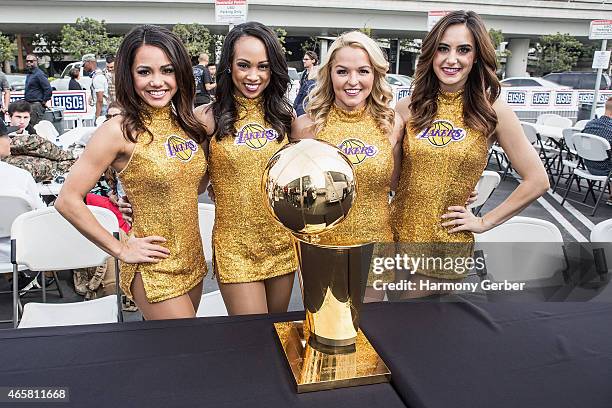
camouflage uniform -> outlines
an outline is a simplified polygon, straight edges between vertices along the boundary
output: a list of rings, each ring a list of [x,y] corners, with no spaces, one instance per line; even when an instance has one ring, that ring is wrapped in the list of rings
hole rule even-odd
[[[75,161],[75,156],[70,152],[63,150],[51,142],[44,138],[33,134],[23,134],[19,135],[11,135],[10,147],[11,151],[11,155],[3,159],[4,162],[26,170],[31,173],[36,182],[53,180],[57,176],[67,173]]]

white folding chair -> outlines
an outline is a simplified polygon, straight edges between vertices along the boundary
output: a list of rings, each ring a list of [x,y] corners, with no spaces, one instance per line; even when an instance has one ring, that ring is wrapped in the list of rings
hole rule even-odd
[[[482,207],[485,203],[490,197],[493,193],[499,184],[501,180],[500,176],[497,172],[485,170],[481,176],[476,186],[476,189],[478,193],[478,196],[476,201],[468,206],[468,209],[470,209],[477,215],[479,214]]]
[[[213,292],[207,293],[202,295],[200,303],[198,309],[196,313],[196,317],[206,317],[223,316],[227,316],[228,314],[227,310],[220,292],[219,290]]]
[[[555,225],[548,221],[529,217],[515,216],[504,223],[484,233],[475,235],[475,249],[483,251],[486,257],[486,278],[495,281],[525,282],[527,287],[539,287],[559,285],[565,282],[568,265],[561,232]]]
[[[608,219],[595,225],[591,232],[590,239],[592,243],[596,267],[596,271],[601,275],[602,275],[608,272],[612,272],[612,219]]]
[[[579,183],[581,178],[587,180],[588,188],[582,202],[573,201],[593,209],[591,216],[594,216],[601,201],[608,184],[612,179],[612,170],[605,176],[592,175],[587,169],[574,168],[568,185],[570,186],[575,178]],[[610,143],[604,138],[594,135],[583,133],[575,133],[572,137],[572,142],[579,158],[584,160],[601,161],[612,159]],[[595,206],[590,206],[585,203],[590,193],[595,201]],[[600,184],[600,193],[596,199],[594,191],[596,183]],[[571,188],[567,187],[561,205],[568,199],[567,196]]]
[[[586,125],[590,120],[586,119],[588,120],[582,120],[578,121],[574,124],[573,128],[577,129],[578,131],[582,131]]]
[[[541,114],[537,117],[536,124],[541,124],[541,125],[557,127],[563,128],[572,127],[572,123],[571,119],[563,117],[557,114]]]
[[[54,143],[56,143],[57,138],[59,134],[57,130],[50,121],[45,120],[41,120],[39,123],[34,126],[34,128],[36,131],[37,135],[41,136]]]
[[[0,223],[0,239],[9,239],[11,227],[14,220],[20,215],[32,210],[32,208],[26,196],[20,193],[16,192],[12,194],[4,193],[0,194]],[[0,262],[0,275],[13,273],[13,265],[9,262]],[[13,280],[13,285],[16,289],[9,291],[2,291],[1,293],[10,293],[14,296],[18,293],[17,289],[18,281],[14,273]],[[18,295],[13,300],[13,305],[20,309],[21,305]],[[27,268],[22,265],[18,265],[18,271],[26,270]],[[15,323],[12,319],[0,321],[0,323],[7,323],[11,322]],[[16,311],[12,314],[14,317]]]
[[[199,227],[206,261],[212,262],[213,253],[212,242],[212,232],[214,224],[215,214],[215,207],[213,204],[203,203],[198,203]]]
[[[574,169],[578,168],[580,165],[580,161],[576,158],[577,154],[572,139],[574,134],[580,131],[575,127],[570,128],[564,128],[562,132],[564,139],[565,149],[566,151],[564,157],[562,151],[561,161],[561,165],[559,169],[558,176],[553,188],[553,192],[555,192],[560,182],[564,175],[566,175],[569,183],[569,179]],[[564,169],[567,167],[569,169],[568,173],[564,173]],[[580,190],[580,186],[578,182],[578,187]],[[568,188],[572,187],[568,185]]]
[[[52,207],[48,207],[23,214],[16,218],[11,229],[11,239],[12,243],[11,258],[14,276],[17,274],[17,265],[22,264],[33,270],[54,271],[98,266],[105,263],[109,256],[80,233]],[[29,303],[25,305],[20,327],[33,327],[105,323],[122,321],[120,298],[114,295],[107,299],[99,299],[91,301],[66,304],[37,304]],[[118,239],[119,235],[118,221],[110,210],[99,207],[87,206],[101,225]],[[115,258],[116,293],[119,294],[119,262]],[[14,322],[18,321],[18,315],[14,314]]]

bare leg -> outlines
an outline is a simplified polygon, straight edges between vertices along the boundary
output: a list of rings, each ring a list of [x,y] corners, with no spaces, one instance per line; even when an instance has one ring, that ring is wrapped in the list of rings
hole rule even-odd
[[[266,300],[266,288],[263,281],[255,281],[257,282],[237,283],[223,283],[219,282],[219,287],[229,315],[264,314],[268,312]]]
[[[190,318],[195,317],[195,311],[194,306],[190,298],[189,294],[185,294],[178,297],[155,303],[149,303],[147,300],[143,282],[140,273],[136,273],[131,285],[131,291],[135,302],[142,313],[146,320],[162,320],[167,319]]]
[[[282,313],[287,311],[292,291],[295,274],[294,272],[288,274],[268,279],[264,281],[265,285],[267,308],[269,313]]]
[[[203,281],[200,281],[197,285],[188,292],[189,297],[192,303],[194,310],[197,312],[201,299],[203,292]]]

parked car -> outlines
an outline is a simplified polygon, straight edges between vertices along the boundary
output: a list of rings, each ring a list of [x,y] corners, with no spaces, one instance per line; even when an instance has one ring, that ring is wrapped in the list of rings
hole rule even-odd
[[[26,74],[6,74],[6,77],[9,83],[9,84],[11,91],[24,91],[25,87]]]
[[[399,74],[387,74],[386,77],[387,82],[393,87],[406,86],[410,87],[412,84],[413,79],[411,77]]]
[[[594,89],[596,84],[597,72],[593,71],[585,71],[583,72],[571,71],[559,73],[552,73],[548,74],[543,77],[545,79],[564,86],[576,89]],[[600,88],[602,90],[612,89],[611,79],[607,74],[602,73]]]
[[[91,79],[89,76],[83,75],[83,70],[81,61],[77,61],[69,64],[66,66],[59,78],[55,80],[50,83],[54,90],[59,90],[63,91],[68,90],[68,87],[70,79],[69,73],[72,68],[79,68],[81,76],[80,77],[79,82],[82,86],[86,90],[90,89],[91,83]],[[97,59],[97,67],[102,70],[106,68],[106,59]]]
[[[540,77],[510,77],[500,81],[502,86],[507,87],[527,87],[531,88],[535,87],[551,89],[565,88],[563,86]]]

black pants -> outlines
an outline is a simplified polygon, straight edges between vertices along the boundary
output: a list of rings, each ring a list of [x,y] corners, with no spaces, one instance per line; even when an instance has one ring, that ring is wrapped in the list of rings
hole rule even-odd
[[[34,126],[39,123],[43,119],[46,108],[39,102],[32,102],[31,105],[32,109],[31,114],[30,125]]]

